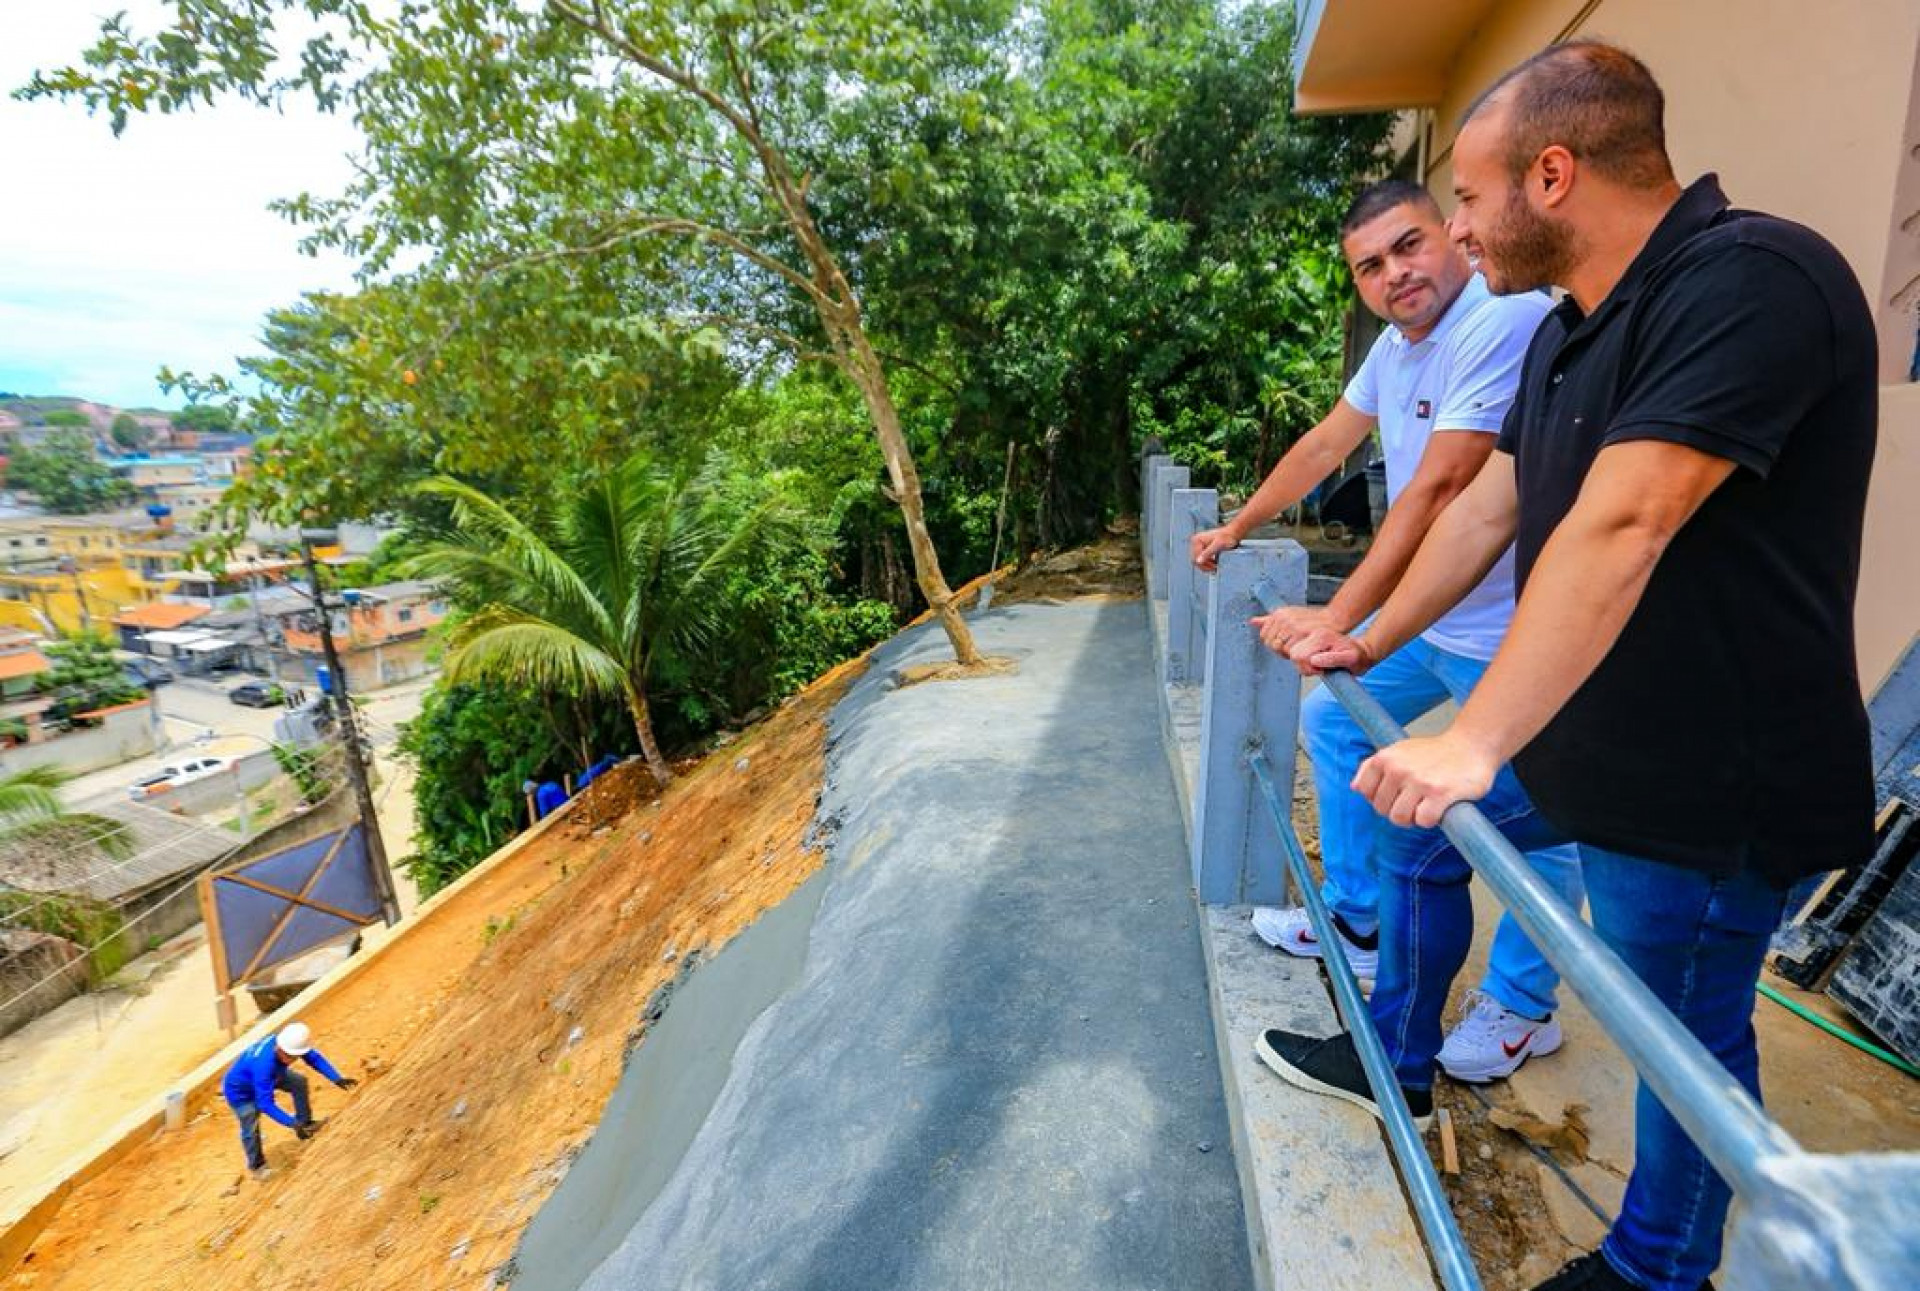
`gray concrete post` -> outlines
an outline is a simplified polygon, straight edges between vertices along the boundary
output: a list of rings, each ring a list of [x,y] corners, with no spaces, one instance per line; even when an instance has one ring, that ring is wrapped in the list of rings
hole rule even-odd
[[[1158,468],[1153,476],[1152,517],[1154,527],[1150,535],[1148,578],[1149,595],[1155,599],[1167,599],[1168,581],[1166,537],[1170,527],[1171,495],[1174,490],[1186,488],[1189,482],[1189,468],[1169,463]]]
[[[1210,591],[1199,767],[1195,792],[1191,866],[1199,899],[1206,904],[1278,904],[1285,896],[1285,871],[1278,835],[1262,802],[1246,759],[1255,748],[1265,747],[1274,766],[1291,784],[1301,684],[1295,668],[1262,646],[1247,623],[1263,611],[1252,592],[1263,580],[1288,604],[1305,603],[1308,558],[1303,548],[1289,540],[1253,540],[1221,555]]]
[[[1206,574],[1195,568],[1190,557],[1190,541],[1194,533],[1218,524],[1218,493],[1211,489],[1175,489],[1170,496],[1170,521],[1164,557],[1168,568],[1169,598],[1167,624],[1167,682],[1203,681],[1206,603],[1195,601],[1196,580],[1201,580],[1200,595],[1204,599]]]
[[[1141,488],[1139,522],[1139,531],[1143,569],[1150,567],[1154,557],[1150,541],[1154,530],[1153,521],[1154,475],[1161,467],[1173,464],[1170,456],[1156,454],[1143,459],[1141,466]]]

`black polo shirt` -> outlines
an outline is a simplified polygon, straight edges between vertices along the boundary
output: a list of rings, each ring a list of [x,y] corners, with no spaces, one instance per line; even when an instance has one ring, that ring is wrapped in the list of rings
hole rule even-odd
[[[1873,848],[1869,733],[1857,675],[1853,615],[1864,509],[1877,425],[1876,346],[1869,308],[1849,265],[1819,234],[1781,219],[1731,209],[1711,174],[1685,190],[1616,287],[1589,317],[1567,298],[1535,333],[1498,447],[1513,456],[1518,490],[1516,582],[1520,590],[1602,449],[1628,440],[1671,440],[1733,461],[1737,468],[1670,542],[1613,650],[1513,764],[1544,816],[1581,842],[1722,875],[1751,869],[1776,883],[1865,860]]]

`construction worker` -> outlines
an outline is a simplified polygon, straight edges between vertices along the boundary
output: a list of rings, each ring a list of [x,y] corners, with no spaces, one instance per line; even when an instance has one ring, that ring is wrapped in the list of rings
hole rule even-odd
[[[248,1170],[257,1181],[272,1176],[263,1152],[259,1123],[262,1113],[293,1130],[301,1140],[311,1139],[323,1123],[313,1120],[306,1076],[292,1069],[292,1064],[302,1059],[341,1090],[352,1090],[359,1081],[341,1075],[312,1044],[310,1029],[305,1023],[295,1022],[245,1048],[223,1080],[223,1095],[237,1117]],[[295,1113],[291,1118],[276,1103],[277,1090],[291,1094]]]

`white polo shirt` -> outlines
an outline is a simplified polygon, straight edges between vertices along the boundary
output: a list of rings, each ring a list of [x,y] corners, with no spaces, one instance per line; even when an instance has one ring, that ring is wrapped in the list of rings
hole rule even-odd
[[[1494,296],[1476,272],[1427,338],[1410,343],[1396,326],[1382,332],[1344,392],[1347,403],[1377,420],[1385,460],[1389,506],[1414,476],[1431,435],[1437,431],[1467,431],[1497,435],[1517,389],[1522,362],[1533,333],[1553,304],[1543,292],[1502,297]],[[1514,606],[1513,552],[1509,547],[1482,582],[1422,635],[1429,643],[1451,653],[1482,661],[1493,658],[1511,619]]]

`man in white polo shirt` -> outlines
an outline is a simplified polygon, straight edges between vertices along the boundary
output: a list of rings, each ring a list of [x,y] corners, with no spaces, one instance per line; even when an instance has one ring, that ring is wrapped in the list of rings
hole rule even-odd
[[[1351,632],[1386,601],[1434,520],[1486,462],[1513,397],[1528,342],[1552,303],[1542,294],[1494,297],[1450,236],[1432,195],[1416,184],[1389,180],[1362,191],[1342,222],[1342,245],[1364,304],[1389,324],[1328,416],[1297,442],[1231,522],[1193,537],[1192,558],[1205,570],[1250,531],[1296,503],[1338,468],[1378,424],[1385,459],[1389,509],[1365,559],[1325,607],[1290,607],[1255,620],[1265,643],[1284,656],[1288,642],[1317,627]],[[1355,973],[1371,979],[1377,963],[1378,882],[1374,856],[1379,838],[1395,828],[1349,786],[1372,745],[1324,687],[1309,693],[1301,707],[1302,738],[1312,761],[1319,808],[1326,897]],[[1555,1015],[1557,975],[1508,915],[1496,932],[1488,973],[1441,1050],[1439,1062],[1454,1078],[1477,1082],[1506,1077],[1530,1056],[1553,1052],[1563,1041]],[[1510,550],[1478,587],[1420,637],[1367,671],[1361,683],[1403,725],[1448,701],[1464,702],[1499,647],[1514,609]],[[1322,954],[1304,910],[1262,908],[1254,912],[1253,928],[1267,943],[1298,957]],[[1560,846],[1531,856],[1534,865],[1576,910],[1583,897],[1576,852]]]

